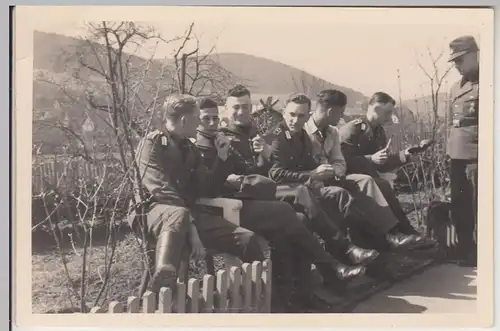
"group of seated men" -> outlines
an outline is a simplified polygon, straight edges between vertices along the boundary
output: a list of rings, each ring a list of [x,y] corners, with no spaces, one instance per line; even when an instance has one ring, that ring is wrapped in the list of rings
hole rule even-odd
[[[294,270],[301,267],[310,270],[313,263],[321,274],[324,288],[338,292],[343,284],[364,274],[368,265],[377,259],[380,253],[396,249],[414,249],[429,241],[413,228],[401,207],[390,184],[379,176],[381,172],[389,171],[409,161],[412,156],[407,149],[395,155],[388,150],[388,142],[382,125],[391,120],[395,102],[389,95],[379,92],[371,97],[365,118],[350,121],[339,129],[335,126],[342,117],[347,103],[346,94],[335,90],[324,90],[317,95],[317,108],[311,110],[311,100],[304,94],[293,94],[286,100],[281,122],[262,138],[253,126],[251,92],[239,84],[228,92],[225,105],[230,120],[226,127],[221,127],[217,103],[209,98],[198,99],[185,95],[171,95],[162,107],[162,129],[149,133],[139,144],[136,155],[142,186],[136,192],[142,192],[142,205],[147,226],[146,233],[155,241],[154,269],[149,286],[152,291],[158,292],[161,287],[171,287],[176,281],[183,250],[189,249],[194,259],[204,258],[206,251],[231,254],[246,262],[265,259],[259,241],[261,237],[270,243],[273,266],[273,299],[279,300],[282,312],[292,307],[318,305],[307,286],[311,281],[305,276],[296,280]],[[227,197],[243,201],[239,226],[233,224],[208,207],[196,203],[198,198]],[[137,229],[140,223],[135,212],[131,218],[132,227]],[[321,238],[322,244],[314,234]]]

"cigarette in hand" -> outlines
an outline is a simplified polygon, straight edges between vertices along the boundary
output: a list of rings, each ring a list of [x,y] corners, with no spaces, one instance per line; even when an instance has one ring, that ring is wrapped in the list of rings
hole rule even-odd
[[[385,148],[384,149],[384,150],[388,150],[390,146],[391,143],[391,139],[393,138],[389,138],[388,142]]]

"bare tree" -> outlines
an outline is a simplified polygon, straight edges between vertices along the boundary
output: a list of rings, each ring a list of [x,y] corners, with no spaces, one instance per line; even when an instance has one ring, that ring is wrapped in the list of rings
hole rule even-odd
[[[432,138],[434,141],[436,133],[439,119],[439,94],[447,76],[452,68],[451,66],[448,66],[444,69],[440,68],[438,64],[444,54],[444,50],[442,51],[436,56],[433,54],[429,47],[427,47],[427,55],[429,60],[431,64],[430,69],[426,69],[421,60],[421,56],[416,55],[416,60],[419,67],[424,74],[428,80],[430,92],[433,117],[432,128]]]
[[[219,63],[215,52],[216,48],[216,43],[206,51],[200,50],[200,39],[196,33],[194,23],[191,23],[184,35],[178,42],[179,46],[175,48],[173,56],[174,68],[175,71],[173,76],[180,92],[196,96],[210,96],[216,99],[222,98],[226,91],[237,82],[236,76],[227,70]]]
[[[34,230],[47,224],[56,242],[62,262],[65,267],[70,291],[78,299],[81,312],[88,312],[90,272],[97,266],[101,286],[92,298],[92,305],[99,305],[101,300],[106,300],[115,253],[117,228],[129,210],[135,210],[138,215],[144,215],[143,204],[145,194],[142,190],[135,150],[138,140],[157,127],[158,111],[163,99],[170,93],[182,91],[195,95],[219,95],[231,81],[232,76],[211,58],[215,46],[205,53],[200,50],[200,40],[193,34],[193,23],[184,35],[165,40],[153,27],[140,25],[133,22],[86,22],[87,35],[81,39],[77,45],[63,54],[66,65],[65,76],[39,71],[34,78],[36,90],[55,94],[60,109],[56,116],[38,116],[46,111],[40,108],[34,110],[38,117],[33,124],[35,128],[60,132],[68,140],[58,148],[63,154],[64,166],[59,168],[60,180],[52,181],[53,173],[42,172],[43,181],[51,185],[41,185],[35,198],[39,199],[45,216],[34,221]],[[69,249],[80,255],[82,263],[80,275],[75,278],[66,267],[66,252],[58,224],[61,217],[61,211],[69,208],[68,218],[74,229]],[[102,219],[106,228],[106,252],[104,261],[92,260],[92,239],[97,219]],[[158,44],[179,42],[174,59],[162,61],[154,58]],[[144,255],[143,268],[147,268],[149,255],[146,237],[146,219],[141,217],[142,230],[137,239]],[[179,57],[186,54],[184,67],[185,77],[179,76]],[[141,57],[141,50],[152,45],[153,51],[149,58]],[[39,155],[34,162],[43,167],[43,162],[52,162]],[[197,41],[194,50],[186,52],[189,40]],[[42,138],[33,148],[39,152],[45,143]],[[82,253],[75,248],[79,243],[83,248]],[[73,169],[87,169],[85,174]],[[78,290],[74,282],[80,278]],[[137,195],[133,193],[134,187],[138,189]]]

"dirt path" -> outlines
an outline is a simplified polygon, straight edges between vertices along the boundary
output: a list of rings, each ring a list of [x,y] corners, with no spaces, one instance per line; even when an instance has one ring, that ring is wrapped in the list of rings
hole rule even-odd
[[[369,299],[359,304],[353,312],[364,313],[476,313],[476,268],[465,268],[452,265],[438,265],[395,285],[391,288],[375,295]]]

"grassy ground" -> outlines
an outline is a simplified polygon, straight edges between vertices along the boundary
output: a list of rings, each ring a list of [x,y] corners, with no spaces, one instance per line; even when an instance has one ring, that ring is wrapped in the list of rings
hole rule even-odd
[[[54,313],[79,311],[80,298],[74,294],[79,292],[80,288],[82,257],[82,248],[73,248],[69,245],[64,248],[68,271],[74,283],[73,287],[67,280],[65,269],[61,261],[61,257],[57,249],[42,245],[34,246],[32,258],[32,307],[33,313]],[[125,303],[129,296],[137,295],[138,288],[141,280],[142,268],[142,256],[138,245],[133,235],[124,231],[118,237],[114,260],[111,270],[111,275],[107,289],[101,296],[98,305],[106,305],[111,301],[116,300]],[[88,281],[85,301],[91,306],[102,286],[105,272],[104,267],[104,262],[107,256],[111,253],[104,243],[93,243],[90,258],[90,266],[87,271]],[[206,270],[203,262],[195,263],[191,261],[190,277],[201,278]],[[411,210],[413,206],[411,195],[400,195],[399,197],[405,210]],[[410,212],[409,217],[416,226],[417,212]],[[217,269],[222,263],[220,258],[216,257],[215,265]]]

